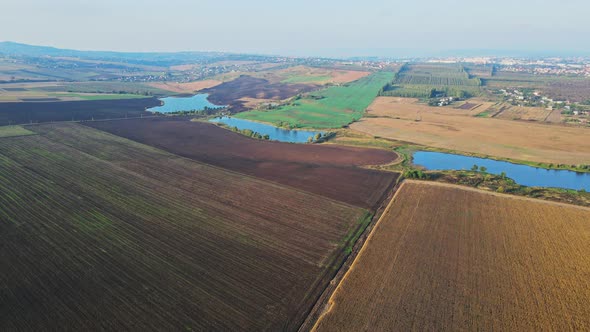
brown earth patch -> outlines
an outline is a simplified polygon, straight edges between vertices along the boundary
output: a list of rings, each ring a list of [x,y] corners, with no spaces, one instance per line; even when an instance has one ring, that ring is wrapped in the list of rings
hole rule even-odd
[[[240,99],[247,97],[249,98],[264,99],[281,100],[289,98],[301,93],[312,91],[319,88],[317,85],[309,84],[293,84],[271,83],[267,80],[244,75],[233,80],[221,84],[214,87],[202,90],[203,93],[208,93],[211,95],[207,98],[214,104],[219,105],[230,105],[231,112],[241,112],[247,110],[243,103]]]
[[[333,82],[338,83],[346,83],[358,80],[371,74],[370,72],[364,71],[352,71],[337,70],[332,74],[333,80]]]
[[[374,208],[381,200],[386,190],[392,186],[399,174],[361,168],[357,166],[367,165],[385,164],[397,159],[398,155],[391,151],[358,148],[345,146],[296,144],[255,140],[221,128],[212,124],[182,120],[158,118],[116,121],[87,122],[86,125],[146,144],[154,146],[188,158],[273,181],[365,208]]]
[[[115,118],[136,117],[154,115],[145,109],[151,107],[160,105],[160,101],[154,97],[144,98],[104,100],[70,101],[0,102],[0,125],[37,123],[46,122],[92,120]]]
[[[201,163],[78,124],[64,123],[30,126],[38,135],[0,139],[0,217],[1,251],[0,331],[72,330],[77,331],[115,330],[206,331],[216,330],[292,331],[297,329],[346,256],[345,249],[368,216],[365,210],[317,195]]]

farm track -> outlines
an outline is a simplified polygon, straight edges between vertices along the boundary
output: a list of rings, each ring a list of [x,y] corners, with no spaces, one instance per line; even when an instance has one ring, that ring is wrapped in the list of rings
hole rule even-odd
[[[77,124],[29,126],[40,135],[0,139],[0,235],[2,242],[0,265],[5,272],[0,277],[0,330],[75,329],[126,329],[159,330],[165,329],[292,330],[297,328],[344,258],[342,250],[348,237],[355,232],[365,210],[307,193],[206,165]]]
[[[367,226],[354,245],[350,254],[344,262],[328,286],[321,295],[308,315],[306,319],[300,327],[298,331],[302,332],[312,330],[314,326],[326,311],[326,308],[330,306],[330,300],[332,296],[353,265],[377,223],[387,211],[400,186],[404,182],[398,180],[393,189],[385,193],[381,204],[377,210],[371,221]]]
[[[330,305],[312,330],[319,331],[364,330],[378,331],[415,330],[587,330],[590,326],[589,313],[590,285],[586,276],[590,273],[589,247],[590,239],[590,209],[569,205],[485,192],[480,190],[452,185],[411,181],[405,181],[391,201],[387,210],[377,223],[354,263],[330,299]]]
[[[365,169],[357,166],[387,164],[397,159],[398,155],[391,151],[330,145],[307,145],[255,140],[207,123],[195,122],[172,118],[115,121],[87,122],[83,124],[123,137],[146,144],[192,159],[209,164],[254,176],[321,195],[350,204],[372,210],[379,206],[383,193],[392,187],[399,174]]]

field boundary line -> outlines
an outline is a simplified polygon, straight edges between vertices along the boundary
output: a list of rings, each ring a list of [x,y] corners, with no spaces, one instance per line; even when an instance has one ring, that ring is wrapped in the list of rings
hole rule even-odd
[[[323,305],[322,312],[312,325],[310,331],[317,331],[316,329],[319,322],[323,319],[326,314],[330,313],[334,306],[334,298],[337,292],[339,291],[342,284],[354,269],[358,263],[358,259],[366,249],[368,244],[374,236],[376,228],[380,225],[382,221],[390,211],[393,204],[402,190],[406,182],[402,180],[397,188],[394,188],[395,192],[393,196],[390,200],[377,221],[373,225],[370,230],[359,251],[354,257],[350,257],[353,259],[351,264],[340,280],[330,296],[326,304]]]
[[[5,139],[16,138],[20,138],[29,136],[33,136],[40,135],[37,133],[34,133],[30,134],[24,134],[11,136],[7,136],[1,137],[0,135],[0,139]]]
[[[213,168],[224,171],[264,183],[266,183],[273,186],[296,191],[302,193],[322,198],[334,203],[358,209],[369,210],[369,209],[355,205],[342,201],[298,188],[270,180],[243,173],[204,162],[179,155],[155,146],[148,145],[144,143],[110,133],[99,129],[84,125],[83,123],[72,123],[86,128],[98,131],[98,132],[112,136],[118,139],[126,140],[140,145],[144,148],[155,149],[161,153],[165,154],[169,157],[173,157],[203,166]],[[70,147],[80,152],[95,158],[97,158],[68,144],[59,143]],[[41,126],[50,124],[45,123],[43,124],[37,124]],[[356,167],[361,168],[360,166],[352,166],[352,169]],[[62,123],[52,123],[55,125],[59,125]],[[39,134],[41,137],[45,137],[43,135]]]
[[[585,210],[590,212],[590,207],[589,207],[566,203],[540,199],[523,196],[507,194],[508,193],[500,193],[492,191],[489,191],[477,188],[455,184],[440,182],[426,181],[405,179],[404,182],[429,185],[434,186],[454,188],[462,189],[462,190],[481,193],[490,195],[500,197],[536,202],[550,204],[569,208],[573,208],[572,207]]]

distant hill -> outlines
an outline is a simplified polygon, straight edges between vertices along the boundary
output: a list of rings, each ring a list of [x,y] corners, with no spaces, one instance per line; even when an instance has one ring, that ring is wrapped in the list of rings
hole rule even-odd
[[[71,57],[83,59],[103,60],[141,64],[166,66],[189,63],[202,62],[212,62],[217,61],[221,58],[229,60],[262,60],[268,57],[257,55],[253,55],[235,54],[219,52],[124,52],[102,51],[82,51],[76,50],[55,48],[55,47],[31,45],[7,41],[0,43],[0,54],[11,56],[24,57]]]

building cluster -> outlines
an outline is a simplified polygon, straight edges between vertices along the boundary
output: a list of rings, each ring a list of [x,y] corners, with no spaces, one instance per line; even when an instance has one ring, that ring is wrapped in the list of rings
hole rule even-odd
[[[504,100],[514,105],[523,106],[531,106],[544,107],[551,110],[557,107],[564,107],[564,105],[570,105],[569,101],[563,100],[558,100],[545,96],[539,91],[534,91],[515,89],[500,89],[499,92],[504,96]]]
[[[525,73],[537,75],[546,75],[569,76],[575,76],[590,77],[590,65],[559,65],[551,66],[545,65],[541,66],[529,65],[510,65],[500,67],[499,70],[504,72]]]
[[[438,100],[436,105],[440,107],[447,106],[454,102],[454,101],[458,101],[458,98],[452,97],[445,97],[438,99]]]

